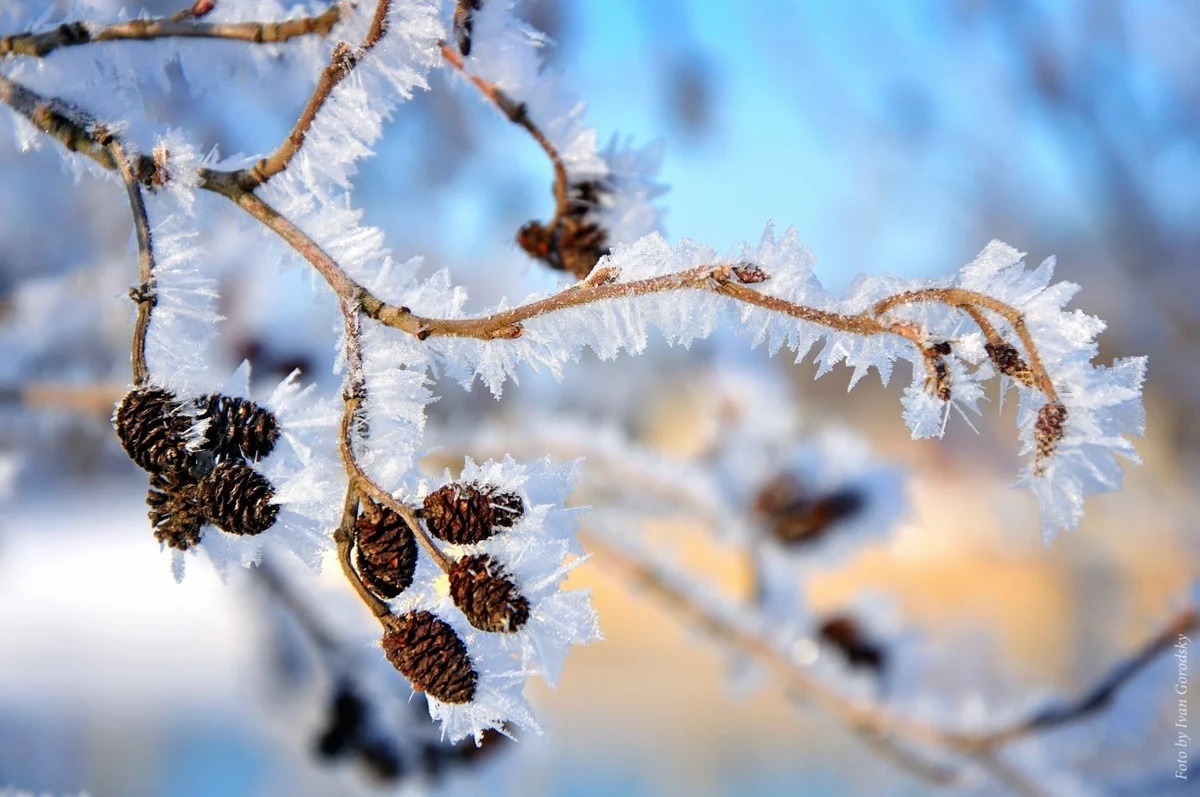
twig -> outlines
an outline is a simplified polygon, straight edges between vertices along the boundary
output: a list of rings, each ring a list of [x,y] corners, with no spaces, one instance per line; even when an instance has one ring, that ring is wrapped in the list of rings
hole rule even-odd
[[[355,302],[343,300],[342,305],[346,342],[347,368],[346,386],[343,393],[344,409],[340,433],[340,448],[343,464],[353,483],[365,496],[398,514],[413,532],[419,543],[444,572],[449,572],[454,563],[433,542],[425,532],[412,508],[399,501],[370,478],[356,458],[353,446],[354,433],[366,394],[361,348],[360,327],[361,319],[359,307]]]
[[[1003,760],[998,750],[986,750],[972,756],[976,763],[997,782],[1001,784],[1017,797],[1049,797],[1049,793],[1033,780],[1030,776]]]
[[[323,655],[327,656],[337,650],[341,644],[335,635],[298,596],[292,589],[271,559],[267,556],[256,567],[251,569],[256,578],[290,613]]]
[[[384,303],[352,279],[315,241],[255,194],[246,184],[245,173],[200,169],[200,187],[224,195],[283,238],[322,275],[338,297],[359,302],[362,314],[424,340],[431,336],[465,337],[487,340],[518,338],[522,333],[522,322],[554,312],[606,300],[682,290],[703,290],[720,293],[736,301],[760,307],[835,330],[859,335],[896,334],[920,346],[925,333],[910,322],[888,323],[877,317],[898,304],[919,301],[940,301],[955,307],[979,306],[999,314],[1012,324],[1028,353],[1036,384],[1052,402],[1057,396],[1019,311],[991,297],[960,289],[932,289],[902,293],[879,302],[869,314],[845,315],[793,303],[760,292],[740,283],[732,264],[720,263],[641,280],[600,284],[580,283],[553,296],[495,314],[471,319],[440,319],[417,316],[409,308]],[[85,126],[56,110],[50,101],[0,75],[0,98],[70,149],[86,154],[107,169],[116,168],[107,149],[100,147]]]
[[[1047,705],[1025,720],[1009,727],[981,735],[975,743],[986,748],[994,748],[1032,733],[1051,730],[1066,724],[1084,719],[1108,706],[1121,688],[1156,659],[1161,652],[1174,646],[1181,637],[1200,626],[1200,616],[1195,608],[1189,608],[1180,612],[1154,637],[1130,657],[1118,663],[1103,677],[1089,689],[1074,699]]]
[[[282,42],[310,34],[327,35],[341,18],[341,6],[335,2],[320,14],[274,22],[259,22],[255,21],[210,23],[192,21],[178,14],[170,18],[135,19],[101,26],[83,22],[63,23],[52,30],[41,33],[26,32],[0,38],[0,56],[15,55],[43,58],[57,49],[109,41],[149,41],[168,38],[224,39],[258,44]]]
[[[960,288],[926,288],[901,293],[884,299],[876,303],[872,309],[874,315],[879,316],[896,306],[913,303],[935,302],[967,311],[973,319],[978,316],[967,308],[982,308],[995,313],[1008,321],[1024,347],[1029,358],[1029,366],[1035,386],[1044,393],[1048,401],[1057,402],[1057,391],[1045,369],[1036,346],[1027,328],[1023,314],[1011,306],[985,294]]]
[[[529,117],[525,104],[514,100],[493,83],[467,71],[461,53],[442,42],[441,51],[444,61],[467,79],[514,124],[523,128],[542,149],[550,160],[555,176],[553,189],[555,200],[555,212],[548,226],[551,231],[556,231],[570,212],[568,192],[569,180],[565,165],[557,149],[544,133]]]
[[[302,147],[308,132],[320,111],[334,90],[354,69],[365,55],[383,38],[387,30],[387,16],[391,5],[390,0],[379,0],[367,34],[357,49],[344,42],[338,44],[333,50],[329,64],[324,68],[309,99],[292,129],[272,154],[258,161],[253,167],[232,174],[242,187],[249,190],[263,184],[284,170]]]
[[[125,184],[133,219],[138,248],[139,282],[129,293],[130,297],[137,305],[137,315],[132,343],[131,359],[134,385],[141,386],[147,383],[149,375],[145,357],[146,341],[151,317],[156,301],[154,270],[155,263],[151,230],[140,183],[119,139],[105,132],[98,134],[98,138],[107,140],[106,145],[114,160]]]
[[[353,481],[348,485],[345,498],[342,519],[333,536],[337,549],[339,562],[347,579],[363,601],[376,617],[381,619],[390,616],[390,610],[385,603],[366,588],[352,564],[351,557],[354,544],[355,524],[357,519],[359,499],[357,487]]]
[[[974,759],[996,776],[1021,778],[993,755],[1003,746],[1018,739],[1086,718],[1103,705],[1139,671],[1198,623],[1196,609],[1188,608],[1175,617],[1167,627],[1080,698],[1045,709],[1003,728],[979,732],[949,730],[921,721],[899,716],[881,706],[858,703],[836,695],[794,665],[784,652],[752,628],[746,628],[698,601],[664,572],[589,534],[587,547],[600,564],[616,571],[716,639],[758,660],[789,689],[857,732],[883,737],[898,736],[914,742],[940,747]],[[1026,787],[1024,794],[1040,794]]]
[[[37,128],[61,143],[66,149],[84,155],[106,169],[114,171],[117,167],[109,149],[98,141],[89,128],[90,122],[85,113],[60,100],[45,97],[0,74],[0,100],[28,119]],[[144,161],[150,160],[143,154],[134,168],[135,173],[142,173]]]

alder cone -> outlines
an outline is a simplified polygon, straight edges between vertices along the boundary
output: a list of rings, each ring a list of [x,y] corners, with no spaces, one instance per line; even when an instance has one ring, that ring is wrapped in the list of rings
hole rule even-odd
[[[492,536],[502,529],[512,527],[524,513],[523,501],[515,493],[493,492],[492,488],[454,482],[444,486],[425,497],[423,507],[423,514],[428,531],[439,539],[454,544],[470,544],[479,542]]]
[[[427,692],[430,696],[444,703],[459,704],[470,702],[475,694],[478,678],[464,643],[448,624],[428,611],[409,612],[391,621],[381,643],[388,660],[412,683],[414,690]]]
[[[492,633],[509,633],[518,631],[529,619],[529,602],[520,592],[503,567],[494,561],[490,555],[484,554],[464,557],[458,560],[449,572],[450,594],[455,604],[475,628]]]
[[[389,508],[382,507],[376,515],[361,515],[356,522],[356,565],[362,580],[371,591],[383,598],[392,599],[412,585],[418,558],[417,542],[412,530],[400,515]]]
[[[348,687],[343,686],[337,690],[330,708],[328,726],[318,739],[317,748],[319,755],[325,758],[335,758],[351,750],[361,737],[366,720],[367,710],[361,698]]]
[[[180,406],[171,392],[157,388],[138,388],[129,392],[118,406],[115,417],[116,430],[123,448],[139,467],[152,473],[180,470],[187,470],[190,466],[191,453],[186,448],[187,435],[194,421],[179,412]]]
[[[196,399],[199,409],[198,420],[208,420],[204,436],[204,449],[213,453],[218,460],[241,459],[256,461],[265,457],[273,450],[279,435],[279,423],[273,413],[249,399],[232,397],[219,394],[212,394]]]
[[[198,503],[207,521],[228,533],[243,535],[256,535],[270,528],[276,522],[280,505],[271,502],[274,496],[274,489],[268,480],[252,468],[240,462],[224,462],[219,464],[197,484]]]
[[[146,501],[149,508],[148,516],[153,526],[155,539],[171,548],[187,550],[200,542],[201,529],[205,521],[197,500],[197,487],[177,474],[168,475],[160,474],[153,477]]]
[[[834,615],[824,621],[818,629],[818,637],[824,642],[839,650],[851,667],[866,669],[876,673],[881,673],[887,665],[887,654],[883,647],[866,635],[861,627],[853,618],[843,615]]]

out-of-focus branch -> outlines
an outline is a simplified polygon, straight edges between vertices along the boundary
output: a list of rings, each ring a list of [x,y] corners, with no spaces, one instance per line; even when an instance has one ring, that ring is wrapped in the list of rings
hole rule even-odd
[[[309,637],[322,655],[327,656],[337,650],[341,643],[336,635],[296,593],[271,559],[267,556],[251,571],[257,580],[285,608]]]
[[[166,18],[134,19],[106,25],[98,25],[80,21],[64,23],[49,31],[38,33],[29,32],[0,37],[0,56],[15,55],[42,58],[61,48],[110,41],[147,41],[169,38],[223,39],[253,43],[278,43],[306,35],[327,35],[341,18],[340,3],[333,2],[321,14],[273,22],[262,21],[203,23],[179,14]]]
[[[1055,704],[1014,723],[990,731],[968,732],[942,728],[926,722],[900,716],[882,706],[858,702],[836,695],[793,663],[786,653],[756,629],[737,623],[733,616],[699,600],[668,573],[611,544],[589,534],[586,546],[598,563],[624,577],[718,641],[756,659],[792,693],[813,704],[858,733],[886,739],[894,738],[945,749],[972,759],[1018,793],[1036,795],[1043,793],[998,757],[998,751],[1011,742],[1074,722],[1083,721],[1108,704],[1116,693],[1157,656],[1200,623],[1194,606],[1181,611],[1162,631],[1077,699]]]
[[[33,410],[64,410],[82,414],[111,415],[114,406],[128,391],[128,387],[122,384],[76,384],[45,382],[32,382],[21,385],[0,388],[0,403],[17,404]]]
[[[140,386],[147,382],[149,375],[145,357],[146,341],[151,317],[156,301],[154,274],[155,259],[153,249],[152,234],[140,183],[119,139],[105,131],[98,133],[98,137],[108,148],[125,184],[132,214],[138,250],[139,283],[128,292],[130,297],[137,305],[137,315],[132,343],[131,358],[134,384]]]

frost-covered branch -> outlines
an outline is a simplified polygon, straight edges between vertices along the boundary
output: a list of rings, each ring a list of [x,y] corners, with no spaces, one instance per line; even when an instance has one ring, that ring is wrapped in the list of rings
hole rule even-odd
[[[38,33],[28,32],[0,37],[0,57],[12,55],[42,58],[61,48],[113,41],[146,41],[169,38],[224,39],[258,44],[283,42],[305,35],[327,35],[341,19],[341,3],[333,2],[320,14],[277,21],[219,22],[211,23],[195,21],[186,17],[184,12],[164,18],[139,18],[108,24],[99,24],[83,21],[65,22],[48,31]]]
[[[454,563],[433,542],[424,531],[413,508],[401,502],[373,481],[360,464],[354,452],[354,439],[356,432],[366,426],[362,421],[366,391],[360,332],[361,317],[359,305],[352,300],[344,300],[342,304],[347,363],[346,386],[343,394],[344,408],[341,427],[340,448],[343,463],[351,477],[349,490],[356,490],[402,517],[413,531],[418,542],[444,572],[448,572]]]
[[[169,18],[92,25],[82,22],[5,38],[0,54],[38,56],[94,41],[208,37],[260,42],[336,32],[345,40],[292,45],[318,79],[288,135],[270,153],[220,164],[175,130],[157,138],[152,157],[134,152],[158,122],[95,102],[103,123],[65,97],[93,105],[68,86],[53,98],[54,68],[70,55],[33,63],[2,62],[0,101],[68,149],[121,176],[129,198],[138,246],[137,318],[132,338],[133,383],[114,416],[118,439],[149,479],[147,503],[155,538],[170,550],[178,578],[186,556],[203,551],[221,568],[258,562],[274,546],[294,551],[314,568],[332,548],[351,587],[379,622],[386,661],[428,697],[430,713],[451,740],[537,726],[523,692],[531,675],[555,683],[569,647],[599,638],[587,591],[561,589],[566,575],[584,557],[566,501],[576,466],[498,458],[479,464],[466,455],[438,480],[420,469],[435,373],[483,383],[495,394],[525,366],[560,374],[586,347],[603,359],[644,351],[653,333],[684,347],[724,327],[801,363],[817,346],[818,377],[842,362],[853,371],[851,387],[873,368],[886,384],[898,360],[911,363],[914,377],[903,398],[904,418],[915,437],[941,436],[951,412],[978,413],[988,379],[1017,390],[1020,439],[1032,461],[1022,475],[1040,501],[1046,535],[1077,525],[1086,495],[1118,489],[1122,472],[1115,455],[1136,459],[1129,437],[1141,433],[1144,358],[1094,366],[1099,320],[1065,308],[1076,286],[1053,282],[1053,262],[1027,268],[1021,253],[995,241],[954,276],[929,281],[863,276],[841,296],[826,292],[794,230],[722,253],[688,240],[669,246],[658,231],[649,155],[596,148],[594,132],[579,123],[581,105],[550,86],[532,52],[540,41],[503,3],[380,0],[369,5],[333,4],[317,16],[267,23],[202,21],[214,4],[202,1]],[[383,121],[440,63],[456,71],[543,148],[554,169],[554,216],[522,227],[517,242],[533,256],[580,279],[574,285],[472,313],[447,273],[420,277],[418,264],[396,264],[380,230],[364,225],[351,193],[355,171],[383,130]],[[317,398],[292,375],[265,400],[252,399],[246,371],[216,388],[193,360],[211,340],[215,293],[198,273],[200,205],[194,188],[224,197],[244,212],[229,214],[282,242],[321,277],[340,309],[342,395]],[[1102,706],[1162,645],[1165,635],[1087,694],[1010,726],[983,732],[950,730],[841,695],[800,666],[780,640],[784,627],[765,599],[746,607],[710,600],[685,579],[598,540],[593,548],[643,587],[729,647],[756,659],[786,687],[900,760],[923,746],[971,759],[1020,792],[1036,794],[999,756],[1007,742],[1087,716]],[[729,483],[777,451],[745,447],[687,490],[647,477],[640,497],[770,524],[773,545],[819,546],[836,536],[828,531],[864,506],[859,488],[876,478],[890,511],[903,501],[882,466],[848,491],[781,478],[744,490]],[[822,624],[851,654],[881,670],[883,656],[863,642],[852,652],[853,624]],[[736,509],[693,499],[708,486],[740,495]],[[638,490],[638,471],[610,474],[611,490]],[[180,334],[182,318],[200,319],[204,332]],[[765,427],[780,402],[746,424]],[[120,87],[139,100],[137,81]],[[446,43],[451,19],[458,49]]]
[[[391,7],[391,0],[378,0],[369,28],[362,42],[355,47],[343,41],[334,48],[329,63],[321,73],[310,97],[291,131],[271,155],[259,160],[251,169],[236,173],[235,178],[244,188],[251,188],[263,184],[285,169],[300,150],[317,116],[337,87],[355,68],[364,56],[374,48],[387,32],[387,17]]]
[[[108,147],[101,143],[90,128],[91,122],[85,113],[56,98],[47,98],[0,73],[0,100],[27,119],[38,129],[56,140],[69,151],[76,152],[89,158],[105,169],[114,170],[117,166]],[[133,170],[135,174],[145,174],[152,166],[148,157],[141,154]]]
[[[154,272],[155,261],[151,229],[138,176],[120,141],[105,130],[96,134],[99,141],[107,146],[125,184],[131,209],[138,250],[138,284],[130,290],[130,298],[137,304],[137,315],[133,337],[131,356],[134,384],[138,386],[144,385],[150,377],[146,362],[146,341],[153,309],[156,303]]]
[[[556,210],[547,225],[528,226],[518,238],[519,243],[532,255],[548,259],[557,257],[562,267],[562,240],[563,227],[571,214],[570,187],[567,169],[557,147],[532,119],[525,104],[513,99],[495,84],[468,71],[462,56],[469,54],[470,46],[462,53],[443,43],[440,48],[442,56],[446,63],[464,77],[512,123],[524,129],[545,153],[551,164],[554,173],[553,192]],[[565,268],[579,278],[586,277],[593,263],[585,269]],[[465,4],[460,3],[458,10],[463,18],[470,20],[470,11],[464,11]]]

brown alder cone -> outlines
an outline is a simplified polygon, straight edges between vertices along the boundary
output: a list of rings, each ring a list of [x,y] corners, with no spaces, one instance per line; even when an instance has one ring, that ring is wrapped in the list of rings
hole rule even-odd
[[[151,487],[147,495],[148,515],[154,529],[155,539],[171,548],[186,550],[199,543],[204,519],[203,513],[198,505],[195,485],[177,475],[158,474],[152,478]]]
[[[237,459],[243,458],[252,462],[262,459],[273,450],[280,432],[278,422],[273,413],[250,400],[217,394],[211,394],[195,400],[199,410],[196,421],[208,421],[204,434],[204,450],[211,451],[218,460]]]
[[[243,535],[256,535],[270,528],[276,522],[280,505],[271,502],[274,497],[274,489],[268,480],[252,468],[242,462],[221,462],[197,484],[197,499],[207,521],[227,533]]]
[[[450,594],[455,604],[475,628],[492,633],[509,633],[518,631],[529,619],[529,602],[521,593],[504,568],[489,555],[483,554],[460,558],[449,571]]]
[[[367,587],[381,598],[390,599],[397,596],[412,584],[418,557],[418,550],[415,535],[401,516],[388,507],[374,507],[374,510],[360,515],[355,523],[356,555],[356,565],[360,576]]]
[[[478,678],[464,643],[449,625],[428,611],[418,611],[388,620],[388,631],[380,641],[386,656],[396,669],[409,679],[415,690],[427,692],[430,696],[444,703],[459,704],[470,702],[474,696]]]
[[[850,667],[867,669],[877,674],[881,673],[886,666],[887,658],[886,652],[878,643],[866,636],[861,626],[851,617],[844,615],[835,615],[826,619],[818,629],[818,636],[821,641],[837,649],[844,656]]]
[[[487,539],[502,529],[512,527],[524,513],[523,501],[516,494],[494,491],[491,487],[453,482],[442,487],[426,496],[423,503],[423,515],[427,529],[437,538],[453,544],[472,544]]]
[[[471,51],[475,12],[479,11],[482,6],[482,0],[458,0],[453,16],[453,27],[459,49],[463,56],[469,56]]]
[[[537,221],[528,222],[518,231],[517,242],[529,255],[545,263],[552,268],[569,272],[579,279],[586,279],[601,258],[610,252],[607,242],[607,231],[588,216],[598,207],[604,187],[596,181],[586,181],[569,186],[567,211],[555,226],[548,227]]]
[[[769,533],[783,544],[799,544],[815,542],[840,523],[857,515],[866,505],[862,494],[850,487],[822,494],[813,494],[788,475],[781,475],[768,482],[759,492],[755,501],[755,509],[767,517]]]
[[[188,470],[191,464],[191,454],[186,447],[187,434],[195,421],[180,412],[180,406],[171,392],[157,388],[138,388],[129,392],[120,403],[115,414],[115,425],[120,442],[127,453],[139,467],[152,473]]]

